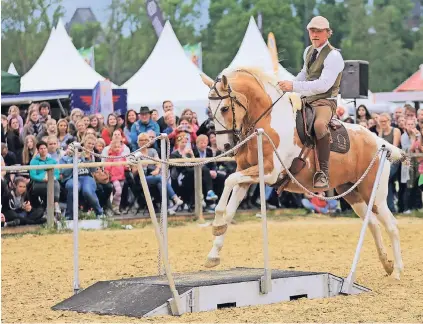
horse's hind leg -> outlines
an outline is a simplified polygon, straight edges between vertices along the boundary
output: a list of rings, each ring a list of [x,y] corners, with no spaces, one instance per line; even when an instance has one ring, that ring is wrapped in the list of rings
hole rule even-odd
[[[251,184],[241,184],[235,186],[233,190],[232,195],[228,203],[226,210],[226,215],[225,220],[228,225],[234,216],[237,209],[240,203],[244,197],[250,185]],[[213,246],[207,257],[207,262],[206,260],[205,266],[209,268],[217,266],[220,262],[220,258],[219,253],[223,246],[224,238],[225,234],[221,234],[223,235],[216,236],[213,242]]]
[[[371,232],[375,242],[379,258],[386,272],[390,275],[393,270],[393,265],[391,260],[388,260],[387,253],[384,245],[382,236],[378,222],[373,213],[371,213],[369,223],[369,228]],[[344,199],[348,202],[359,217],[364,220],[368,205],[360,193],[357,189],[344,196]],[[336,188],[337,192],[340,194],[348,190],[353,184],[345,184]]]
[[[373,211],[380,223],[382,223],[390,238],[393,249],[394,261],[393,276],[395,279],[399,279],[404,267],[401,254],[399,229],[398,231],[397,221],[389,209],[387,204],[388,184],[390,169],[390,164],[386,163],[383,171],[378,190],[376,194],[375,201],[373,208]],[[359,190],[365,200],[369,201],[371,193],[371,182],[366,182],[368,183],[363,182],[363,186],[359,186]]]

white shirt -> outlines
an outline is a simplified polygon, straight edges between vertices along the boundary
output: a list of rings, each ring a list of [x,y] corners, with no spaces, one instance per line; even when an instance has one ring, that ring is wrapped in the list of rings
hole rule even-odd
[[[306,59],[307,53],[310,47],[310,46],[305,49],[303,54],[303,58],[304,62],[303,67],[299,74],[295,78],[293,82],[293,92],[296,92],[304,96],[310,96],[319,94],[327,92],[334,84],[339,74],[343,71],[344,67],[344,61],[341,54],[338,50],[332,50],[328,55],[324,61],[324,66],[320,78],[313,81],[306,81],[306,76],[307,64]],[[316,59],[320,54],[321,50],[328,44],[328,40],[327,42],[317,49],[318,53]]]

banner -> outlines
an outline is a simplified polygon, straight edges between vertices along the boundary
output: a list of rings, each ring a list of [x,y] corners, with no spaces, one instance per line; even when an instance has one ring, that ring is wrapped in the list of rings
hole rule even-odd
[[[79,49],[78,48],[78,52],[87,63],[89,65],[94,69],[95,69],[94,49],[94,47],[92,47],[85,49],[84,47]]]
[[[192,44],[187,44],[183,46],[185,52],[188,58],[198,67],[201,72],[202,70],[202,47],[201,42],[196,44],[190,45]]]
[[[162,12],[156,0],[146,0],[146,11],[149,18],[156,33],[157,37],[159,37],[164,27],[164,21],[163,17]]]
[[[271,31],[268,35],[268,43],[267,43],[269,51],[271,56],[273,67],[274,72],[276,76],[278,76],[279,70],[279,63],[277,50],[275,37],[273,33]]]
[[[93,90],[92,95],[92,102],[91,106],[90,113],[91,114],[101,113],[106,121],[108,115],[114,111],[112,90],[111,86],[111,82],[107,80],[103,81],[99,81]]]

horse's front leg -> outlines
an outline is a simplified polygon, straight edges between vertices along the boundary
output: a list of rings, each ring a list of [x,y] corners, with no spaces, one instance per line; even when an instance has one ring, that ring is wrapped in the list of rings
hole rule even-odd
[[[226,211],[226,217],[224,217],[224,221],[229,224],[235,215],[235,213],[240,203],[244,197],[249,188],[250,184],[240,184],[235,186],[233,189],[232,195],[227,206]],[[225,234],[219,235],[221,236],[216,236],[213,242],[213,246],[207,257],[206,261],[205,266],[209,268],[217,266],[220,262],[220,258],[219,253],[223,246],[224,238]]]
[[[221,236],[226,232],[227,228],[227,220],[226,214],[228,203],[229,196],[232,191],[237,184],[246,183],[251,183],[255,182],[251,176],[244,176],[244,172],[253,168],[257,169],[257,175],[258,173],[258,167],[254,166],[242,171],[236,172],[230,175],[225,181],[224,189],[220,199],[215,209],[215,217],[213,223],[213,232],[212,230],[214,236]]]

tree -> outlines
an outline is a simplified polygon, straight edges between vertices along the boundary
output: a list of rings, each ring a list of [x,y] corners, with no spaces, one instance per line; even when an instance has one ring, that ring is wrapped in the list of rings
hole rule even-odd
[[[292,5],[295,9],[296,15],[300,21],[301,27],[301,33],[304,46],[306,46],[310,45],[310,42],[308,33],[306,27],[309,22],[314,15],[314,13],[316,6],[316,0],[291,0],[292,4]]]
[[[64,13],[60,0],[2,0],[2,7],[2,69],[7,69],[7,66],[13,61],[17,69],[22,75],[28,71],[38,58],[48,38],[52,27]],[[47,13],[53,9],[53,13],[51,16]]]
[[[94,46],[97,42],[100,37],[103,33],[100,22],[89,22],[85,24],[73,24],[69,33],[75,47],[79,49],[83,47],[88,48]]]
[[[323,0],[318,3],[317,8],[319,14],[325,17],[329,20],[333,34],[330,39],[330,43],[335,47],[339,48],[348,30],[347,26],[350,24],[347,23],[348,10],[346,10],[344,1],[330,0]]]

